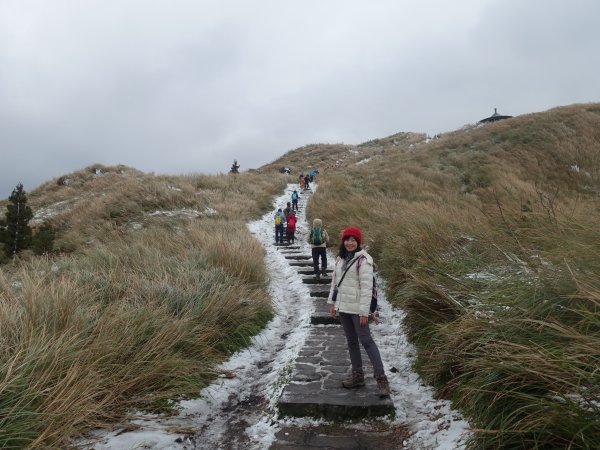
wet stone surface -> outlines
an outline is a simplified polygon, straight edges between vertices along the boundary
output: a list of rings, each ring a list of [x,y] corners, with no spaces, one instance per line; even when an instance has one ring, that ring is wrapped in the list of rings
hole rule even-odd
[[[309,292],[314,301],[314,311],[311,316],[312,327],[296,360],[291,379],[284,389],[278,401],[280,416],[297,417],[317,417],[345,423],[326,424],[310,427],[284,427],[277,435],[271,450],[287,450],[313,448],[326,449],[401,449],[408,430],[404,427],[390,427],[385,421],[360,429],[348,426],[348,421],[371,420],[386,416],[391,417],[395,411],[391,398],[380,398],[377,393],[376,385],[366,352],[361,348],[362,357],[365,362],[365,386],[351,390],[342,387],[342,381],[350,371],[350,363],[345,336],[338,319],[333,319],[329,313],[329,306],[326,302],[329,292],[331,280],[331,269],[318,281],[312,272],[312,260],[290,252],[286,257],[290,265],[296,267],[305,284],[309,284]]]
[[[291,450],[313,448],[317,449],[346,450],[388,450],[405,448],[404,443],[409,434],[406,427],[400,426],[390,427],[385,423],[372,423],[368,430],[337,424],[326,424],[308,427],[285,427],[276,434],[276,441],[269,449],[274,450]]]
[[[329,326],[316,326],[311,330],[305,346],[296,361],[291,381],[284,389],[278,403],[281,416],[306,417],[322,417],[334,420],[359,419],[370,417],[393,415],[395,410],[391,398],[380,398],[377,393],[376,385],[369,363],[365,364],[365,386],[354,389],[344,389],[341,382],[351,368],[344,333],[339,324]],[[368,357],[361,348],[364,361],[368,362]]]

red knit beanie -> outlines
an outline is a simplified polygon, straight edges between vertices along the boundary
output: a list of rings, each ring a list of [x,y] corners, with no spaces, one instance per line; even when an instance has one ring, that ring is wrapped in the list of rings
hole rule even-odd
[[[351,236],[355,238],[358,244],[358,246],[361,246],[362,242],[362,237],[361,233],[359,229],[355,227],[347,227],[342,233],[342,242],[346,240],[346,238],[347,238]]]

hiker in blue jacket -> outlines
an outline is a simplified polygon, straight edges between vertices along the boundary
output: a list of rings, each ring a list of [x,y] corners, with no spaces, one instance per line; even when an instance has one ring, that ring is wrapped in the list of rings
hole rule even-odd
[[[276,243],[282,243],[283,245],[284,239],[283,234],[284,230],[284,226],[286,219],[283,213],[281,208],[279,208],[274,217],[275,229],[275,239]]]
[[[292,208],[296,211],[298,211],[298,200],[299,196],[297,191],[295,189],[291,195],[292,204]]]

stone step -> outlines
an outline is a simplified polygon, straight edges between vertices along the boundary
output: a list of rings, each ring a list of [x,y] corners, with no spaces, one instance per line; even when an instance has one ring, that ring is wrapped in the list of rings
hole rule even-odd
[[[298,272],[299,274],[304,275],[313,275],[314,277],[314,269],[299,269]],[[331,269],[327,269],[326,272],[326,276],[330,277],[332,273],[332,271]]]
[[[311,324],[316,325],[327,325],[340,324],[339,318],[334,319],[329,312],[329,305],[326,301],[326,298],[315,298],[315,309],[311,315]]]
[[[274,242],[273,245],[277,247],[288,247],[292,245],[294,245],[293,244],[285,242],[284,243]]]
[[[295,255],[289,254],[287,254],[283,256],[288,260],[305,261],[309,261],[312,265],[312,257],[305,254],[293,254]]]
[[[307,256],[306,253],[302,252],[298,247],[294,247],[290,245],[289,247],[281,247],[277,249],[283,254],[286,255],[300,255]]]
[[[299,251],[300,247],[296,244],[290,243],[288,246],[279,248],[279,249],[282,253],[285,252],[289,251],[290,252],[295,251],[295,252]]]
[[[350,370],[350,362],[344,333],[341,326],[313,327],[296,361],[291,380],[284,389],[278,401],[279,412],[281,416],[302,417],[321,417],[332,420],[360,419],[370,417],[393,415],[395,411],[391,398],[380,398],[377,394],[376,385],[367,355],[361,347],[362,356],[365,363],[365,376],[366,386],[355,389],[346,389],[342,387],[341,382]]]
[[[319,279],[317,280],[314,274],[312,276],[306,277],[302,277],[302,282],[305,284],[317,285],[324,284],[330,285],[331,283],[331,277],[326,275],[326,276],[321,275]]]
[[[327,304],[327,296],[323,297],[314,297],[313,299],[315,302],[315,309],[311,315],[311,324],[316,325],[340,325],[339,316],[334,319],[330,314],[329,304]],[[373,324],[373,318],[369,315],[369,322]]]
[[[291,261],[288,263],[290,266],[301,267],[313,267],[313,263],[312,260],[305,260],[307,261],[301,260],[303,261],[297,260],[299,261]]]
[[[391,425],[385,420],[377,421],[373,418],[369,423],[368,427],[359,429],[351,423],[332,423],[308,425],[286,425],[276,433],[276,441],[270,446],[268,450],[301,450],[318,449],[337,450],[360,449],[395,450],[405,448],[404,441],[410,437],[411,432],[408,426],[403,424]]]
[[[310,297],[325,298],[329,297],[330,285],[311,285],[309,289],[310,295]]]

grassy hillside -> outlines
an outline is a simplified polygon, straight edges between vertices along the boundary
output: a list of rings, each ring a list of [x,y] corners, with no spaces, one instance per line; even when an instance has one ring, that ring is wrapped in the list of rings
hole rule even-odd
[[[407,330],[418,349],[417,370],[468,415],[478,431],[471,448],[600,448],[600,226],[600,104],[566,106],[482,126],[470,127],[430,139],[421,134],[401,133],[355,146],[316,144],[299,148],[255,172],[231,175],[158,177],[125,167],[93,166],[49,182],[27,195],[38,225],[47,222],[58,230],[55,253],[43,258],[24,252],[18,261],[0,265],[0,448],[64,448],[67,438],[95,426],[105,426],[133,409],[168,410],[173,399],[192,395],[216,374],[214,367],[264,325],[271,315],[261,248],[247,231],[245,223],[271,208],[272,197],[281,192],[287,181],[315,166],[320,190],[311,198],[308,214],[322,219],[334,237],[347,225],[359,226],[385,280],[389,301],[407,310]],[[285,166],[292,169],[292,176],[269,176]]]
[[[49,222],[58,230],[55,253],[43,258],[23,252],[18,261],[0,265],[0,448],[66,448],[67,439],[93,427],[104,427],[135,410],[169,410],[172,400],[193,395],[216,374],[214,366],[243,345],[272,317],[261,245],[248,233],[245,223],[270,208],[273,196],[281,192],[287,181],[282,177],[264,178],[257,174],[167,177],[150,175],[125,167],[105,167],[97,165],[49,182],[29,194],[28,203],[36,213],[34,223]]]
[[[406,323],[411,338],[418,348],[417,370],[468,415],[478,431],[470,448],[600,448],[600,210],[600,104],[588,104],[563,107],[445,134],[430,140],[421,135],[403,134],[357,146],[308,146],[288,153],[268,167],[291,166],[303,171],[314,165],[319,171],[319,190],[311,199],[307,214],[323,219],[333,237],[349,224],[360,227],[387,283],[387,296],[393,304],[407,309]]]

